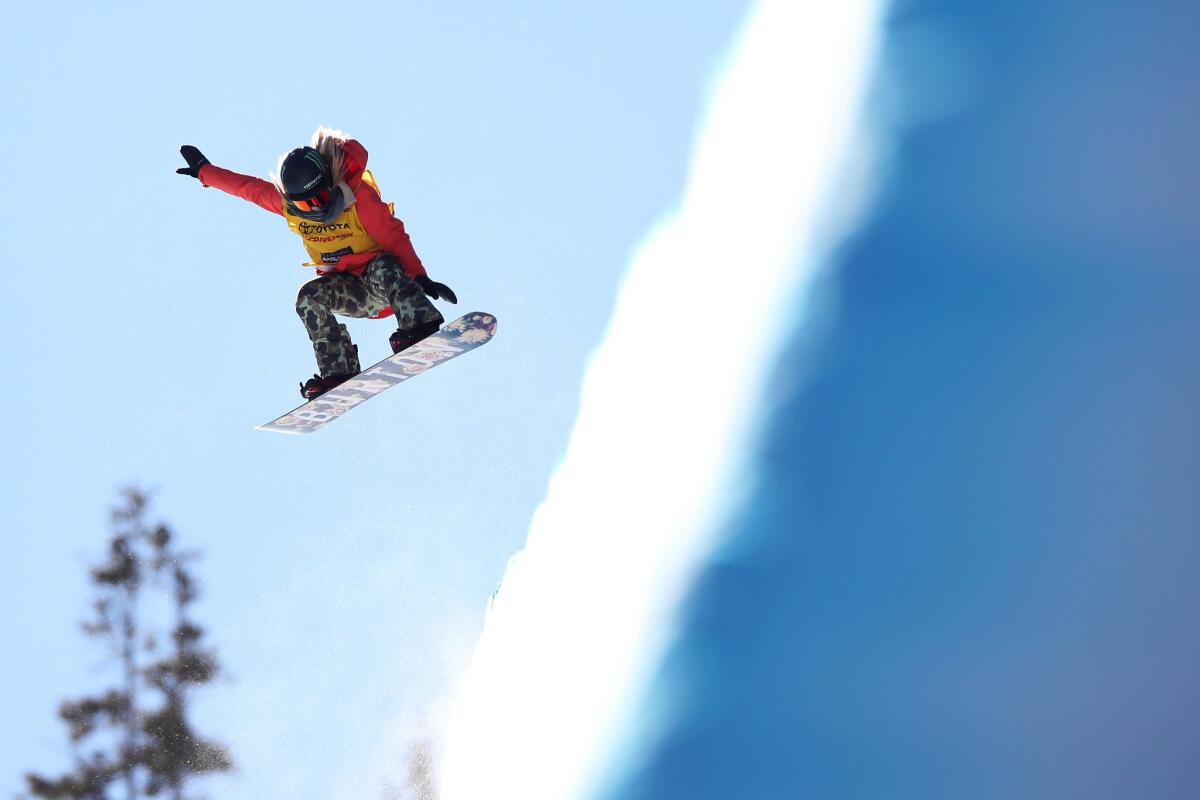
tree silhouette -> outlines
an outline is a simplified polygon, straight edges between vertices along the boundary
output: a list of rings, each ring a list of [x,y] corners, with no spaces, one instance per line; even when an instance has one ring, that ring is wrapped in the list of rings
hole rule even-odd
[[[423,736],[410,742],[407,754],[407,773],[405,785],[400,787],[390,785],[385,788],[383,795],[384,800],[438,800],[438,794],[434,780],[434,767],[433,744],[430,738]]]
[[[216,653],[203,645],[204,630],[189,616],[199,589],[190,568],[197,554],[180,550],[168,526],[147,523],[148,494],[132,486],[122,491],[123,502],[111,511],[111,535],[105,561],[89,569],[94,595],[92,619],[82,626],[86,635],[105,642],[119,671],[119,685],[92,696],[62,702],[58,715],[67,724],[74,757],[74,769],[56,778],[27,773],[28,797],[50,800],[134,800],[164,796],[172,800],[190,800],[185,793],[189,778],[232,769],[231,760],[225,748],[196,734],[187,719],[190,691],[211,681],[220,673]],[[156,597],[165,595],[170,612],[166,636],[146,608]]]

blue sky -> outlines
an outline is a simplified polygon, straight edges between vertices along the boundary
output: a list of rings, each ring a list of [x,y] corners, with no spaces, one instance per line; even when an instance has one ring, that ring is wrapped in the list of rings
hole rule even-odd
[[[824,795],[845,796],[1113,796],[1194,795],[1196,547],[1196,225],[1195,9],[1178,4],[1118,7],[911,0],[891,8],[868,134],[847,144],[854,165],[830,204],[758,203],[757,187],[716,193],[694,168],[729,129],[697,130],[746,3],[545,9],[532,3],[405,13],[359,8],[324,27],[373,33],[358,50],[307,24],[330,15],[317,7],[206,8],[203,20],[161,9],[86,11],[43,5],[9,13],[12,64],[4,168],[32,211],[12,226],[33,233],[35,257],[8,270],[16,342],[25,345],[3,394],[6,526],[1,635],[21,648],[3,664],[0,793],[17,790],[21,771],[61,767],[64,744],[56,702],[104,682],[103,660],[74,630],[85,609],[84,564],[101,549],[106,509],[127,480],[162,489],[158,511],[206,553],[203,615],[230,671],[199,707],[203,728],[230,744],[242,770],[216,787],[221,797],[367,798],[401,777],[408,740],[443,728],[482,628],[484,604],[512,553],[531,542],[499,594],[467,682],[515,678],[517,711],[488,724],[486,701],[467,716],[465,764],[482,751],[519,786],[548,731],[575,766],[602,756],[579,735],[625,724],[607,789],[619,797]],[[458,290],[461,307],[497,313],[501,332],[488,347],[371,402],[317,437],[274,437],[250,429],[294,403],[296,382],[311,372],[311,354],[291,308],[303,253],[276,217],[175,175],[179,144],[196,143],[218,164],[262,175],[321,123],[359,135],[433,276]],[[808,46],[754,49],[814,60],[736,93],[787,119],[850,73],[821,62],[856,37],[823,26],[851,8],[778,3]],[[717,159],[727,182],[765,156],[770,189],[815,191],[828,172],[782,181],[792,157],[824,152],[816,123],[799,133],[733,113],[760,134],[744,158]],[[764,358],[763,331],[782,354],[750,419],[714,418],[733,367]],[[794,291],[760,279],[759,231],[794,220],[805,244]],[[674,624],[633,666],[590,656],[669,617]],[[732,463],[692,456],[746,426],[761,435]],[[522,713],[525,696],[552,720],[578,705],[598,714],[582,733]],[[385,353],[386,323],[352,324],[366,361]],[[726,276],[735,309],[758,308],[741,327],[713,326]],[[716,526],[729,538],[702,566],[669,558],[694,548]],[[604,698],[621,679],[646,691],[621,720]],[[845,242],[815,224],[855,208],[869,212]],[[679,617],[643,591],[671,592],[698,575]],[[658,363],[638,349],[643,332],[684,348]],[[729,351],[715,379],[686,359]],[[621,346],[640,353],[635,369],[612,368]],[[584,443],[616,457],[575,463]],[[773,165],[766,144],[798,144]],[[497,660],[478,656],[516,630]],[[733,473],[713,492],[712,465]]]
[[[387,769],[399,774],[405,736],[433,717],[475,642],[485,600],[523,537],[574,419],[583,364],[603,331],[624,264],[653,221],[677,202],[701,99],[746,4],[610,3],[587,9],[518,4],[456,3],[429,10],[382,4],[330,11],[314,4],[221,4],[197,10],[148,4],[119,10],[30,3],[8,12],[9,58],[21,68],[9,91],[3,170],[34,212],[21,222],[31,252],[7,273],[14,339],[23,345],[4,394],[6,543],[13,554],[2,565],[3,641],[21,643],[21,657],[4,662],[0,792],[17,791],[22,771],[60,767],[66,740],[53,712],[60,699],[104,683],[103,659],[74,627],[86,611],[85,565],[101,551],[107,510],[127,481],[160,490],[156,510],[190,543],[205,550],[206,598],[200,610],[231,676],[201,702],[206,728],[229,743],[243,770],[220,789],[223,797],[260,796],[261,781],[293,780],[296,797],[374,792]],[[500,333],[487,348],[363,407],[325,433],[300,439],[253,432],[252,427],[295,404],[295,384],[313,372],[311,351],[292,308],[304,252],[276,217],[175,174],[179,144],[196,144],[218,165],[265,177],[280,153],[305,142],[319,123],[340,127],[364,141],[386,198],[395,202],[431,275],[455,288],[461,304],[443,311],[488,310],[500,318]],[[385,354],[388,323],[350,325],[367,362]],[[366,741],[379,745],[378,770],[354,760]]]

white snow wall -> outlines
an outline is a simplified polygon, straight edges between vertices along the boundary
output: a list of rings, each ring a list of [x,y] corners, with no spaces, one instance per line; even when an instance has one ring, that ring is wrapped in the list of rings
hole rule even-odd
[[[630,263],[607,334],[591,359],[582,387],[581,408],[565,457],[532,521],[527,546],[507,571],[451,713],[439,779],[443,800],[581,798],[595,791],[625,725],[645,723],[630,706],[669,640],[672,615],[696,565],[713,543],[715,530],[735,498],[742,451],[752,433],[768,370],[806,310],[807,287],[828,248],[848,226],[852,211],[867,194],[871,149],[861,121],[881,27],[881,0],[844,0],[838,3],[756,2],[714,84],[700,125],[680,206],[651,232]]]

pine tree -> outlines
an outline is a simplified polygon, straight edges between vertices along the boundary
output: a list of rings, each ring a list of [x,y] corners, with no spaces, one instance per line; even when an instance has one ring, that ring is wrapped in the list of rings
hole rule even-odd
[[[425,735],[410,742],[407,757],[407,776],[406,785],[402,787],[391,785],[386,786],[383,795],[384,800],[438,800],[438,794],[434,781],[433,741]]]
[[[147,523],[148,495],[136,487],[123,490],[123,504],[112,510],[107,559],[89,570],[95,595],[92,620],[82,626],[87,636],[105,641],[118,668],[119,684],[97,695],[63,702],[58,713],[67,725],[74,755],[74,768],[57,779],[31,773],[26,775],[29,797],[50,800],[137,800],[165,795],[170,800],[184,800],[189,778],[233,768],[225,748],[196,734],[188,721],[188,701],[192,689],[211,682],[221,670],[215,653],[203,645],[204,630],[189,616],[199,589],[190,568],[197,555],[179,550],[168,526]],[[167,595],[173,618],[166,636],[161,635],[146,610],[155,592]]]
[[[438,795],[434,783],[432,742],[428,739],[420,739],[411,745],[409,754],[408,777],[409,789],[413,800],[437,800]]]

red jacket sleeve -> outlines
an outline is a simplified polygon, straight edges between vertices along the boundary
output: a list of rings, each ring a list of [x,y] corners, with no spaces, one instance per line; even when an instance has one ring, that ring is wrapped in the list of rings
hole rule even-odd
[[[282,197],[274,184],[259,178],[240,174],[208,163],[200,168],[199,175],[201,183],[206,186],[210,186],[253,203],[266,210],[280,215],[284,214]]]
[[[396,256],[408,277],[414,278],[427,273],[415,251],[402,222],[393,216],[391,211],[378,195],[367,183],[363,182],[356,189],[355,196],[359,219],[369,235],[378,242],[388,252]]]
[[[362,179],[362,175],[368,160],[368,155],[364,146],[356,140],[351,139],[341,142],[343,179],[351,186],[352,190],[357,191]]]

